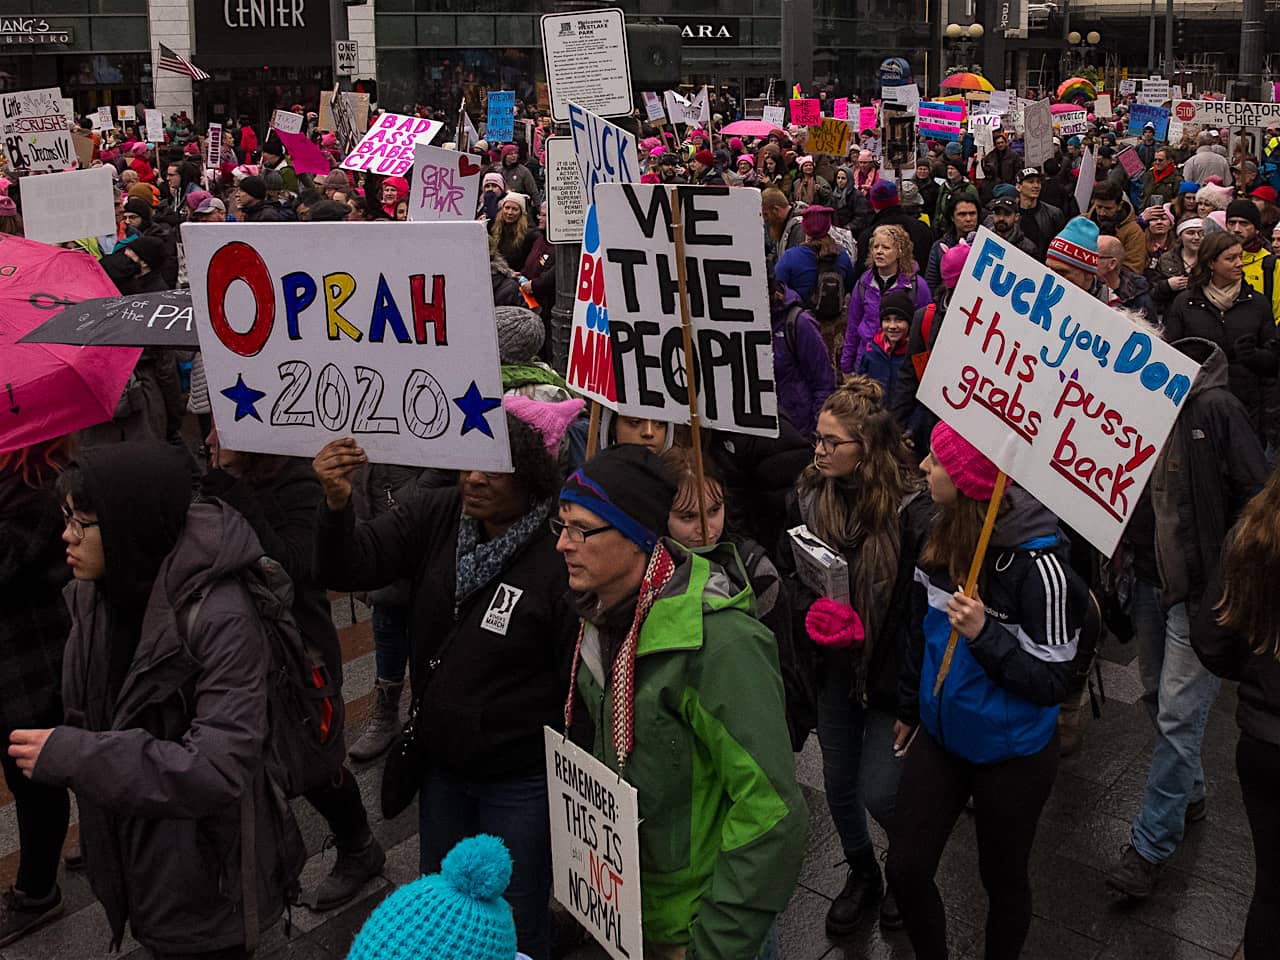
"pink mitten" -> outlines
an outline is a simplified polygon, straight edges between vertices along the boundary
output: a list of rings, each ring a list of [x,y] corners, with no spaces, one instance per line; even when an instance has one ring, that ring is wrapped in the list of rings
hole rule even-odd
[[[812,604],[806,616],[806,628],[812,640],[819,645],[834,648],[843,648],[861,645],[866,637],[860,616],[852,607],[824,597],[817,600]]]

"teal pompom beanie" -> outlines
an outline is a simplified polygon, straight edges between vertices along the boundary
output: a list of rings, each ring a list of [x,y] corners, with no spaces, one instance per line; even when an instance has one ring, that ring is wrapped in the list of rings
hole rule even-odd
[[[389,895],[367,919],[348,952],[348,960],[514,960],[517,955],[517,939],[511,908],[502,897],[513,872],[510,855],[499,837],[480,835],[460,841],[444,858],[440,873],[422,877]]]

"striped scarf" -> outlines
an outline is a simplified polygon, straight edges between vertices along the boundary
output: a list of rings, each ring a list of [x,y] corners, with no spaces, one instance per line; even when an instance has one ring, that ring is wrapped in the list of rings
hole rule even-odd
[[[651,609],[675,573],[675,561],[660,542],[653,551],[640,586],[634,619],[612,667],[611,685],[612,717],[612,742],[618,758],[618,775],[623,775],[628,757],[634,746],[635,660],[640,630]],[[586,625],[584,621],[580,628],[571,669],[569,692],[565,707],[565,730],[572,726],[573,700]]]

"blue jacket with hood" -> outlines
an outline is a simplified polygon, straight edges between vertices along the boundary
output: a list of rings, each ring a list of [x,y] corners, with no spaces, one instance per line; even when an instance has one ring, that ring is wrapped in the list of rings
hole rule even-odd
[[[899,714],[904,723],[919,723],[950,752],[974,763],[991,763],[1037,753],[1047,745],[1055,732],[1059,707],[1068,694],[1081,631],[1089,602],[1088,589],[1068,564],[1069,543],[1051,512],[1023,490],[1012,488],[1006,493],[1007,504],[997,521],[978,586],[987,612],[986,624],[974,638],[961,637],[939,696],[934,694],[934,685],[950,633],[946,604],[957,587],[946,571],[916,569],[910,640],[900,688]]]

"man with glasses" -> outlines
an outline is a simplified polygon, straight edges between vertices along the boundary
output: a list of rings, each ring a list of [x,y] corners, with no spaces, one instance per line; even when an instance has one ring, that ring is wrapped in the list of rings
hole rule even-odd
[[[1144,277],[1124,266],[1123,261],[1125,251],[1123,245],[1117,237],[1104,235],[1099,237],[1098,244],[1099,256],[1097,277],[1107,288],[1107,302],[1109,306],[1125,308],[1140,313],[1148,322],[1157,323],[1158,315],[1151,293],[1150,285]]]
[[[663,535],[676,489],[661,461],[642,446],[625,445],[602,451],[569,478],[560,492],[559,515],[552,523],[583,627],[572,671],[576,704],[584,704],[595,725],[594,755],[638,789],[640,822],[642,912],[646,957],[776,958],[778,947],[772,925],[794,889],[804,851],[807,811],[795,779],[776,640],[752,615],[751,593],[735,549],[728,542],[693,553]]]

